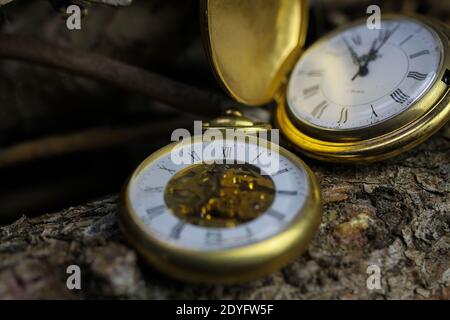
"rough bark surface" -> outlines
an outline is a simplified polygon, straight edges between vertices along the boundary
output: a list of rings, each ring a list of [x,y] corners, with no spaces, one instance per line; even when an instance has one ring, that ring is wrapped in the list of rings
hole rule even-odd
[[[12,224],[0,228],[0,298],[137,298],[162,299],[173,298],[308,299],[312,298],[369,299],[404,299],[450,299],[450,186],[449,182],[450,162],[450,127],[447,126],[432,138],[405,155],[385,162],[363,166],[340,166],[308,161],[321,182],[324,206],[323,222],[315,239],[306,252],[288,267],[265,278],[238,286],[194,286],[174,281],[159,274],[141,261],[134,250],[125,243],[116,223],[116,196],[112,196],[77,207],[31,219],[24,217]],[[80,265],[82,272],[82,290],[69,291],[66,286],[66,268],[73,264]],[[368,265],[377,265],[381,272],[381,290],[369,290],[366,286]]]

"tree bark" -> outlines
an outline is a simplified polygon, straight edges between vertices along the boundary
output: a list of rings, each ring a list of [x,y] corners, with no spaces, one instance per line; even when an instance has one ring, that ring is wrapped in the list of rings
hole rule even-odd
[[[448,126],[426,142],[403,156],[367,166],[344,166],[328,164],[308,160],[321,183],[324,209],[323,221],[315,239],[306,252],[293,263],[279,272],[253,282],[232,286],[196,286],[178,282],[160,275],[139,258],[133,248],[126,244],[117,226],[116,217],[117,208],[115,195],[73,208],[31,219],[24,216],[13,224],[0,228],[0,298],[63,298],[86,299],[98,298],[163,299],[179,298],[276,299],[450,299],[450,207],[449,192],[450,126]],[[66,268],[74,264],[81,267],[82,290],[68,290]],[[372,290],[367,287],[368,274],[366,269],[371,265],[379,266],[381,274],[381,288]]]

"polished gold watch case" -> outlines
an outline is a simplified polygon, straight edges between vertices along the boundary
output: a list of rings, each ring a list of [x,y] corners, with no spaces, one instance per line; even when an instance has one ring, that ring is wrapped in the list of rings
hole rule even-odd
[[[160,272],[183,281],[198,283],[213,284],[221,283],[225,284],[246,281],[268,274],[284,266],[300,255],[312,239],[321,221],[322,212],[319,187],[312,171],[300,160],[290,152],[279,146],[279,153],[304,169],[310,191],[303,206],[298,212],[293,221],[279,233],[262,241],[239,247],[210,251],[194,250],[183,248],[158,238],[151,234],[135,212],[130,202],[130,187],[134,182],[138,174],[146,167],[172,151],[180,143],[190,143],[190,141],[184,141],[171,144],[150,155],[135,171],[125,185],[121,195],[119,215],[119,224],[127,239],[149,263],[156,267]]]
[[[450,51],[449,42],[450,30],[447,26],[426,17],[398,15],[384,15],[382,20],[389,20],[398,18],[418,21],[433,30],[439,38],[443,45],[443,54],[439,72],[427,93],[407,109],[398,115],[372,126],[354,130],[334,130],[321,128],[299,121],[290,111],[284,96],[279,99],[275,119],[276,124],[281,130],[284,136],[301,152],[311,157],[326,161],[343,163],[350,162],[367,162],[383,160],[400,154],[414,147],[428,138],[442,127],[450,119],[450,109],[449,80],[445,78],[450,76]],[[329,39],[335,35],[362,22],[362,20],[338,29],[320,39],[312,48]]]
[[[300,57],[307,30],[307,11],[306,0],[202,0],[203,27],[206,49],[216,76],[227,92],[238,101],[250,106],[258,106],[274,101],[278,104],[273,121],[294,148],[307,156],[326,161],[343,163],[376,161],[395,156],[413,147],[427,139],[447,122],[450,116],[449,95],[449,85],[443,81],[444,77],[448,77],[450,72],[449,27],[442,23],[425,17],[412,15],[393,15],[383,14],[383,20],[398,18],[415,20],[426,25],[436,33],[443,45],[443,60],[435,82],[424,96],[399,115],[375,125],[357,130],[337,130],[321,128],[302,122],[291,113],[286,105],[286,84],[289,80],[289,73]],[[336,30],[317,41],[315,46],[340,32],[365,20],[360,20]]]

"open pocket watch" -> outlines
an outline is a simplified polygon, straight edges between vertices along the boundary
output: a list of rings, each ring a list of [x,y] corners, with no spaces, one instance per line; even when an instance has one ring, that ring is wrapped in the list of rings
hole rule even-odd
[[[399,154],[415,146],[433,134],[447,122],[450,116],[449,93],[450,77],[449,26],[421,16],[389,15],[382,14],[381,29],[370,29],[365,20],[345,26],[320,39],[301,55],[301,50],[305,39],[307,23],[306,0],[204,0],[202,9],[205,25],[208,51],[217,77],[228,93],[241,103],[256,106],[276,101],[275,123],[292,146],[308,156],[331,162],[362,162],[382,160]]]

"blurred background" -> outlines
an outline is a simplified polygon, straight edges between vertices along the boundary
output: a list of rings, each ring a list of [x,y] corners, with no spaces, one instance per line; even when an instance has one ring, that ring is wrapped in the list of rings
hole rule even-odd
[[[124,181],[133,168],[154,150],[170,142],[170,133],[177,127],[192,128],[192,120],[208,119],[208,115],[201,116],[192,114],[193,105],[178,106],[177,110],[151,99],[99,81],[94,81],[40,65],[0,57],[0,224],[10,223],[22,215],[32,216],[59,210],[109,194],[119,192]],[[203,50],[198,14],[199,0],[134,0],[130,6],[116,7],[86,3],[87,15],[82,19],[82,30],[70,31],[66,28],[65,16],[57,10],[73,1],[43,0],[33,1],[15,0],[0,8],[0,33],[26,36],[64,48],[75,49],[116,59],[218,95],[224,95],[214,78]],[[368,5],[378,4],[383,12],[413,12],[432,16],[450,24],[450,1],[440,0],[310,0],[310,16],[307,46],[323,34],[345,23],[364,16]]]

